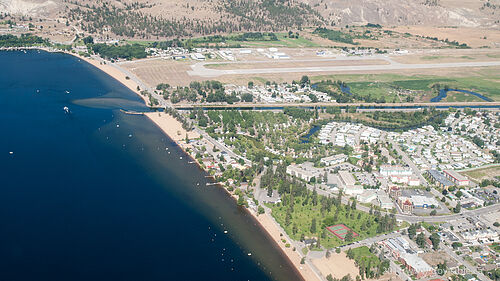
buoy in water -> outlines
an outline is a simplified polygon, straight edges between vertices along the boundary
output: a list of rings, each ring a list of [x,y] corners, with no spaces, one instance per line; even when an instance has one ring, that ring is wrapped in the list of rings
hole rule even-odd
[[[226,230],[223,232],[226,234],[229,232]]]
[[[115,126],[118,128],[121,126],[118,124]]]

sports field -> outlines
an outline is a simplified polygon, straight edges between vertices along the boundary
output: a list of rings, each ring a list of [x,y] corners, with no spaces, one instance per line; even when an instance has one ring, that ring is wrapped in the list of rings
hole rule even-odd
[[[358,236],[358,234],[354,232],[349,228],[343,224],[338,224],[326,228],[329,231],[340,239],[343,240],[344,240],[346,236],[349,231],[352,231],[354,237]]]

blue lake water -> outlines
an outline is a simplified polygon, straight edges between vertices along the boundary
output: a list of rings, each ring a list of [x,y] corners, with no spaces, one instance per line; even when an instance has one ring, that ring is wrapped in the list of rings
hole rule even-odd
[[[352,96],[352,94],[350,90],[350,87],[346,85],[340,85],[341,92],[344,93],[348,94],[348,95]]]
[[[239,208],[220,187],[206,187],[205,174],[197,166],[188,163],[187,156],[146,117],[122,114],[118,109],[147,110],[140,98],[115,80],[88,64],[68,55],[33,51],[26,52],[0,52],[1,71],[0,76],[0,177],[0,280],[149,280],[300,280],[288,261],[244,209]],[[66,114],[62,109],[67,106],[72,114]]]
[[[300,137],[302,143],[307,143],[309,142],[309,138],[315,133],[319,130],[320,130],[321,126],[313,126],[308,132],[306,135]]]
[[[439,102],[443,99],[446,98],[448,92],[452,91],[453,92],[458,92],[470,94],[480,98],[485,101],[491,102],[493,100],[489,98],[482,95],[478,93],[466,90],[454,89],[440,89],[439,92],[438,96],[435,97],[430,100],[430,102]]]

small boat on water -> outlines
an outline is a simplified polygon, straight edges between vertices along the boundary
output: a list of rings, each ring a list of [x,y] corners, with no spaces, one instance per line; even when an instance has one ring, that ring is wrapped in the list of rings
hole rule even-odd
[[[64,106],[63,109],[66,114],[69,114],[70,112],[69,108],[66,106]]]
[[[65,93],[68,94],[71,92],[67,90],[66,89]]]

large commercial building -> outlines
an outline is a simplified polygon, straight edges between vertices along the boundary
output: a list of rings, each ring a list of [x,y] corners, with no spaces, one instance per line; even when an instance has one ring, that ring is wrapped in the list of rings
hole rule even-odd
[[[443,174],[436,170],[429,170],[427,173],[431,182],[439,186],[439,187],[448,189],[450,187],[455,185],[454,183],[449,180]]]
[[[339,171],[338,173],[341,181],[343,185],[347,186],[351,186],[356,184],[356,180],[355,179],[351,173],[347,171]]]
[[[339,164],[344,162],[347,161],[347,156],[344,154],[337,154],[339,155],[334,155],[320,159],[322,160],[319,161],[327,166],[329,166]]]
[[[410,199],[412,203],[414,208],[429,208],[433,206],[435,207],[439,207],[439,203],[437,201],[434,197],[430,197],[417,195],[414,195],[410,197]]]
[[[433,268],[428,264],[413,251],[408,241],[401,237],[384,240],[382,243],[391,253],[393,257],[403,264],[417,279],[428,277],[434,274]]]
[[[313,167],[312,163],[307,163],[307,162],[300,165],[289,165],[286,170],[287,174],[291,175],[309,182],[314,177],[317,181],[320,176],[321,176],[321,172],[317,169]]]
[[[453,170],[444,170],[444,175],[451,181],[456,185],[460,186],[464,186],[469,185],[470,181],[465,177],[458,173]]]
[[[379,171],[382,176],[387,176],[385,177],[394,176],[408,176],[412,175],[412,171],[411,168],[397,165],[381,165]]]
[[[380,192],[377,192],[377,198],[379,205],[382,209],[391,209],[395,206],[394,205],[388,194],[382,191],[378,191]]]
[[[363,187],[360,185],[356,185],[356,181],[352,174],[350,172],[346,171],[340,171],[338,172],[340,180],[343,186],[344,192],[348,195],[358,195],[363,193],[364,191]]]
[[[419,279],[432,276],[434,272],[433,268],[422,259],[415,254],[411,254],[405,253],[401,255],[400,262],[418,279]]]

